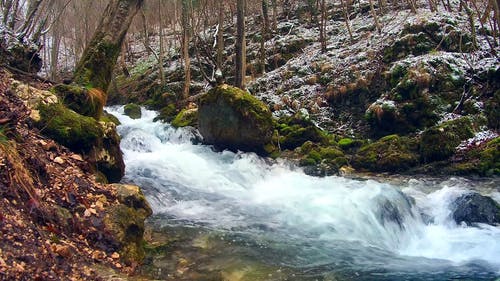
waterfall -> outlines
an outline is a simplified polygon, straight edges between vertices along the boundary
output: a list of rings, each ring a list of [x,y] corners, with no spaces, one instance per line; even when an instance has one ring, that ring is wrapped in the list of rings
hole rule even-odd
[[[271,161],[250,153],[216,152],[209,146],[192,144],[201,137],[191,128],[176,129],[167,124],[152,122],[157,113],[143,109],[143,117],[135,121],[124,115],[121,106],[106,109],[118,117],[122,125],[117,128],[122,138],[122,148],[126,165],[126,180],[142,186],[156,215],[163,215],[168,225],[188,225],[225,233],[265,244],[283,257],[281,263],[297,267],[324,265],[340,266],[348,260],[350,270],[396,270],[403,273],[455,270],[459,276],[467,275],[471,267],[490,273],[487,277],[499,275],[500,261],[500,227],[485,225],[470,227],[456,224],[451,218],[450,206],[454,199],[469,191],[470,182],[459,179],[433,182],[410,178],[399,185],[373,180],[357,180],[334,176],[321,178],[308,176],[285,161]],[[493,198],[499,198],[498,189],[488,191]],[[268,260],[275,263],[276,255]]]

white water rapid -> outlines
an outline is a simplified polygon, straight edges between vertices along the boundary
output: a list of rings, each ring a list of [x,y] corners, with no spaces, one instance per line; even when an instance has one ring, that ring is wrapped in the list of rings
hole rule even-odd
[[[122,148],[126,165],[126,181],[135,183],[143,187],[156,216],[163,216],[166,224],[195,227],[226,233],[234,239],[244,239],[250,245],[259,245],[266,249],[256,255],[267,262],[312,271],[315,279],[323,272],[339,270],[351,280],[446,280],[454,278],[468,278],[472,280],[494,280],[500,276],[500,227],[485,225],[470,227],[456,224],[450,217],[450,205],[454,199],[474,188],[498,201],[500,194],[495,183],[474,182],[461,179],[434,181],[422,179],[404,179],[397,185],[371,180],[356,180],[339,177],[318,178],[305,175],[300,169],[295,169],[284,163],[273,163],[250,153],[215,152],[208,146],[191,144],[196,135],[193,130],[172,128],[168,124],[154,123],[155,112],[143,110],[143,119],[133,120],[123,115],[123,108],[113,107],[106,110],[117,116],[122,124],[118,129],[122,139]]]

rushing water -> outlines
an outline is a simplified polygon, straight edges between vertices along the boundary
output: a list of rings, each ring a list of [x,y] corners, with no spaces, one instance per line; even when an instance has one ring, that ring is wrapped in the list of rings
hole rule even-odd
[[[221,240],[232,241],[220,247],[238,248],[230,252],[222,251],[226,262],[234,255],[246,261],[256,262],[270,267],[288,269],[291,274],[271,275],[261,280],[385,280],[494,280],[500,276],[500,227],[485,225],[470,227],[455,224],[450,217],[450,204],[455,198],[475,188],[499,201],[498,180],[474,181],[453,178],[444,180],[404,179],[392,184],[377,180],[357,180],[340,177],[311,177],[283,162],[274,163],[250,153],[215,152],[208,146],[192,144],[199,137],[194,130],[173,128],[166,124],[152,122],[155,112],[143,110],[143,119],[132,120],[122,114],[123,108],[109,108],[110,112],[118,117],[122,124],[118,129],[122,137],[122,147],[126,164],[126,180],[142,186],[153,208],[156,220],[171,228],[191,228],[203,233],[212,233]]]

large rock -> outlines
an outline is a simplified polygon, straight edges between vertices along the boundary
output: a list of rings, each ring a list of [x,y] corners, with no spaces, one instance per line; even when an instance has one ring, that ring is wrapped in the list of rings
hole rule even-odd
[[[106,230],[111,234],[113,238],[118,244],[120,251],[121,258],[128,264],[142,261],[145,255],[143,246],[144,242],[143,236],[144,232],[144,220],[151,215],[152,211],[144,195],[139,187],[134,185],[115,184],[112,186],[116,189],[117,198],[119,203],[108,210],[104,220]]]
[[[18,81],[13,80],[11,86],[11,90],[20,98],[31,111],[30,116],[36,126],[40,129],[41,133],[50,138],[65,146],[76,153],[82,154],[87,161],[95,168],[97,172],[104,174],[109,182],[119,182],[123,176],[125,166],[120,148],[120,138],[117,133],[115,124],[111,122],[97,121],[94,116],[91,117],[82,115],[62,104],[57,96],[49,91],[40,90],[29,86]],[[72,103],[74,107],[78,104]]]
[[[494,224],[500,223],[500,207],[493,199],[489,197],[483,196],[477,193],[469,193],[461,196],[453,202],[452,207],[453,209],[452,216],[456,223],[460,223],[464,222],[468,225],[471,225],[475,223],[479,223]]]
[[[271,113],[268,107],[263,103],[243,90],[226,85],[222,85],[211,90],[206,94],[200,98],[199,104],[198,119],[199,130],[203,137],[205,143],[215,145],[220,148],[225,149],[249,151],[260,153],[264,153],[264,146],[271,142],[273,127],[273,122]]]
[[[352,159],[352,166],[357,169],[364,169],[376,172],[400,172],[405,171],[417,165],[418,163],[418,156],[416,152],[416,147],[417,145],[415,141],[406,137],[401,137],[397,135],[389,135],[373,143],[363,146]]]

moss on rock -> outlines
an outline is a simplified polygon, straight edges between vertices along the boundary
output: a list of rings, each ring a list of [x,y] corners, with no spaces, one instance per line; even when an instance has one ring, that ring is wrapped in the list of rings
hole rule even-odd
[[[213,144],[219,147],[233,150],[252,151],[265,154],[264,146],[271,142],[274,124],[269,108],[263,103],[243,90],[227,85],[221,85],[211,90],[199,99],[198,122],[200,132],[204,138],[204,142],[208,144]]]
[[[112,123],[116,125],[117,126],[121,125],[121,123],[117,117],[113,115],[106,111],[104,111],[102,117],[101,115],[100,121],[107,123]]]
[[[452,120],[430,128],[424,131],[421,136],[420,151],[423,162],[428,162],[444,160],[453,155],[458,145],[464,140],[472,137],[477,129],[478,127],[477,121],[469,117],[463,117],[458,119]]]
[[[178,114],[177,115],[171,123],[172,126],[177,128],[189,126],[195,127],[197,126],[198,118],[198,111],[197,107],[192,109],[184,109]]]
[[[81,153],[86,153],[90,151],[95,144],[102,137],[103,132],[97,121],[91,117],[83,116],[67,108],[60,103],[46,105],[42,104],[38,107],[41,119],[36,124],[43,134],[76,152]]]
[[[453,174],[465,175],[476,174],[474,175],[487,176],[500,175],[500,136],[483,145],[470,149],[460,156],[460,160],[452,162],[448,171]]]
[[[405,171],[412,167],[416,166],[418,163],[417,145],[416,141],[405,137],[401,137],[397,135],[389,135],[373,143],[361,147],[357,154],[353,157],[352,164],[356,169],[364,169],[376,172],[400,172]]]
[[[125,105],[124,110],[124,114],[132,119],[140,119],[142,115],[141,112],[141,108],[139,105],[132,103]]]
[[[340,168],[348,164],[348,160],[344,152],[334,145],[327,145],[327,146],[315,144],[310,141],[307,141],[297,150],[300,156],[299,165],[302,166],[307,174],[318,176],[325,176],[337,174]]]
[[[144,220],[151,215],[152,211],[144,195],[138,186],[130,185],[114,184],[117,193],[117,197],[120,204],[117,205],[108,210],[104,220],[105,227],[118,243],[122,260],[129,264],[142,261],[145,255],[144,246]]]
[[[92,117],[98,120],[103,112],[103,108],[106,102],[106,95],[103,91],[96,88],[88,88],[78,85],[74,84],[68,85],[64,84],[60,84],[55,86],[52,90],[61,100],[65,106],[82,115]]]
[[[116,125],[112,123],[98,122],[92,117],[83,116],[77,113],[61,104],[57,103],[48,105],[40,104],[38,108],[40,115],[40,120],[34,123],[40,129],[41,133],[67,147],[74,152],[83,154],[93,167],[104,174],[109,182],[117,182],[124,176],[124,164],[120,147],[120,138],[116,131]]]
[[[299,114],[294,114],[296,115],[281,118],[278,122],[277,128],[279,133],[279,142],[282,149],[288,149],[292,150],[302,145],[307,141],[318,142],[323,142],[327,140],[323,132],[312,123],[309,119],[304,117]]]

